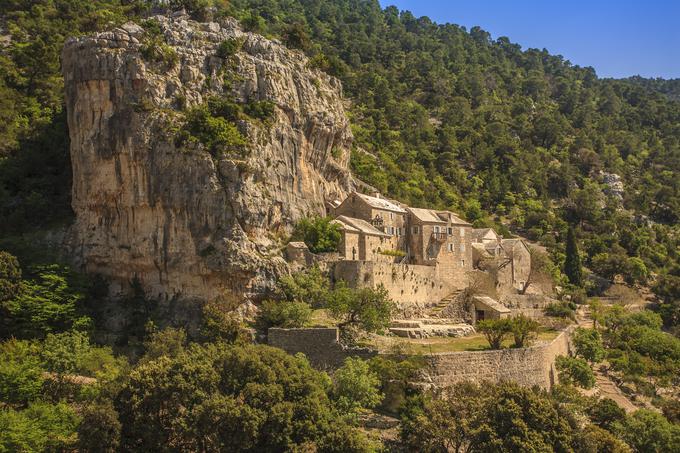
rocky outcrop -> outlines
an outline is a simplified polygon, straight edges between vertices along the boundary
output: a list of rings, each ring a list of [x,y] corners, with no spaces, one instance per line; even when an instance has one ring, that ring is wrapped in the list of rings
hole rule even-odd
[[[263,36],[242,32],[232,18],[218,23],[198,23],[180,15],[152,19],[162,41],[154,44],[165,58],[150,58],[150,32],[132,22],[112,31],[66,41],[62,56],[73,171],[72,205],[76,215],[69,242],[85,271],[106,275],[113,283],[111,292],[122,293],[137,278],[148,295],[162,299],[183,298],[214,299],[228,292],[249,296],[260,295],[287,266],[280,255],[281,240],[301,216],[323,213],[325,200],[346,194],[353,184],[347,167],[352,136],[343,108],[340,82],[310,67],[305,56]],[[237,125],[248,141],[246,157],[216,157],[200,144],[177,140],[186,108],[204,103],[211,97],[227,98],[242,104],[268,100],[276,107],[270,120],[243,120]],[[234,56],[218,56],[220,44],[226,41],[243,43]]]

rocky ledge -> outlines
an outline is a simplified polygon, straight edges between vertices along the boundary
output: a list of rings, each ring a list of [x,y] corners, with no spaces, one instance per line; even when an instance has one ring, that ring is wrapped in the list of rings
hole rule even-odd
[[[210,300],[232,294],[252,298],[262,294],[287,267],[280,255],[281,240],[299,217],[323,213],[326,200],[344,195],[353,185],[348,167],[352,136],[344,110],[340,82],[311,67],[302,52],[290,50],[277,41],[242,31],[232,18],[217,23],[197,23],[182,16],[155,17],[141,25],[129,23],[108,32],[67,40],[62,55],[73,171],[73,207],[76,217],[68,242],[84,271],[105,275],[111,282],[111,295],[123,295],[137,279],[148,296],[163,300],[184,299]],[[221,155],[194,141],[177,140],[186,125],[186,112],[212,99],[225,99],[243,106],[265,102],[274,109],[267,120],[242,119],[234,123],[247,142],[242,156]]]

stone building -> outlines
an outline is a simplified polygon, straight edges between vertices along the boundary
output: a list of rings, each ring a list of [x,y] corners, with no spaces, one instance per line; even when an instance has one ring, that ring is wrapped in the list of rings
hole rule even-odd
[[[389,249],[392,245],[392,236],[379,230],[370,223],[365,220],[342,215],[332,221],[340,226],[342,231],[341,242],[339,248],[340,256],[347,260],[376,261],[381,261],[390,262],[394,260],[393,256],[385,254],[385,251]]]
[[[524,290],[530,276],[531,268],[531,258],[530,251],[526,243],[521,239],[504,239],[490,228],[472,230],[473,241],[471,245],[473,265],[477,269],[493,272],[499,292],[520,291]]]

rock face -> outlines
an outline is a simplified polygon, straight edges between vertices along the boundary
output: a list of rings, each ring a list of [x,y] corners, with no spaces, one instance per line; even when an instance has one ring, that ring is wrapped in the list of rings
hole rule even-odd
[[[352,137],[343,107],[340,82],[308,66],[305,55],[261,36],[242,32],[231,18],[219,23],[198,23],[181,16],[152,18],[161,33],[162,49],[176,61],[154,61],[149,56],[150,32],[132,22],[109,32],[67,41],[62,54],[73,171],[72,205],[76,215],[69,242],[85,271],[102,274],[114,282],[110,292],[122,294],[136,278],[149,296],[162,299],[215,299],[227,292],[249,296],[260,295],[287,266],[280,256],[281,238],[290,232],[295,221],[305,215],[324,214],[326,200],[347,194],[353,183],[347,167]],[[241,121],[238,125],[248,143],[245,158],[216,157],[200,144],[176,140],[177,129],[183,128],[183,109],[204,103],[215,95],[244,104],[267,100],[275,105],[271,119]],[[234,56],[218,57],[219,45],[226,41],[243,43]]]

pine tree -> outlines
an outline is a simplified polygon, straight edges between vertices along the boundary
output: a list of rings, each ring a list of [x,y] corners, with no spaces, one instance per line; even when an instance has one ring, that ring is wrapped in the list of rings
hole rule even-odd
[[[582,272],[582,267],[574,228],[571,225],[568,230],[566,242],[566,255],[564,267],[564,271],[568,278],[570,283],[577,286],[582,286],[582,281],[583,277]]]

